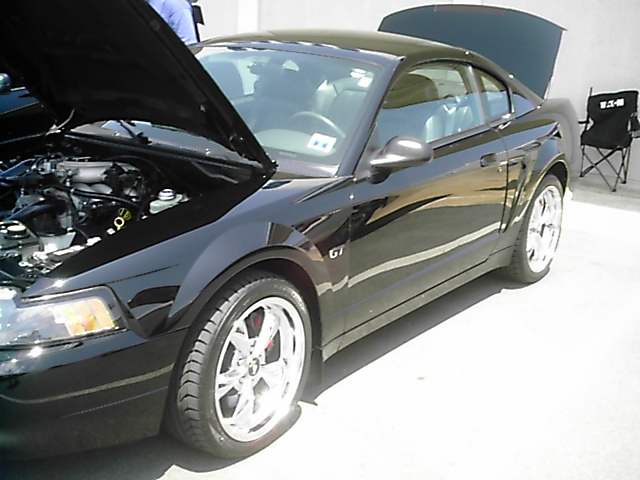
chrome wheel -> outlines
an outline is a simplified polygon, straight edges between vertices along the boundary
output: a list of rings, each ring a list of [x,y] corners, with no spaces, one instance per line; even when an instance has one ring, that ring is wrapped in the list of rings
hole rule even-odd
[[[522,283],[531,283],[536,282],[545,276],[549,271],[560,238],[563,204],[563,195],[564,187],[556,175],[548,174],[540,182],[529,204],[514,245],[510,262],[503,270],[506,276],[511,279]]]
[[[561,191],[553,184],[548,184],[533,201],[531,214],[529,220],[526,241],[526,256],[530,270],[534,273],[540,273],[548,267],[552,260],[560,237],[563,203]]]
[[[296,416],[290,413],[300,397],[309,368],[312,337],[311,317],[304,298],[294,285],[278,275],[258,270],[249,270],[240,275],[213,296],[193,325],[186,339],[171,387],[164,427],[178,439],[190,445],[220,457],[231,458],[246,457],[267,446],[287,430]]]
[[[305,335],[303,321],[295,306],[284,298],[272,296],[260,300],[249,307],[234,322],[224,342],[215,371],[213,399],[215,412],[226,435],[239,442],[248,442],[256,440],[270,432],[290,410],[301,381],[305,357]]]

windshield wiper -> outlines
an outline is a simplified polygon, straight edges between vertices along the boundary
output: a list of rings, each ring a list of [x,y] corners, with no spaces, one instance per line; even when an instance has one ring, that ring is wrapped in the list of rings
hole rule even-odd
[[[140,131],[136,132],[133,128],[137,128],[136,124],[132,121],[124,120],[117,120],[117,122],[131,137],[133,139],[137,142],[145,145],[151,143],[149,139],[144,133]]]

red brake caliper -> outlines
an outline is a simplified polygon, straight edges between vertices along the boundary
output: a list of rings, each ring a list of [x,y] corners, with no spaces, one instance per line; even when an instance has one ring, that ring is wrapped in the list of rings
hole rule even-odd
[[[256,310],[252,315],[252,322],[256,332],[259,332],[264,320],[264,311],[265,310],[261,309],[260,310]],[[267,346],[267,350],[271,349],[273,346],[273,340],[271,340]]]

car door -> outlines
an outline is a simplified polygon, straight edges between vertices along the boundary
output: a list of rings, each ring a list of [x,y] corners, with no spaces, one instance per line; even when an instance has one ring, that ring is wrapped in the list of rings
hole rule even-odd
[[[504,208],[507,176],[505,147],[498,133],[485,122],[480,96],[470,66],[453,63],[431,63],[412,68],[398,78],[388,93],[377,118],[368,151],[375,151],[395,136],[411,136],[428,142],[434,147],[435,157],[430,163],[392,173],[382,182],[374,183],[365,175],[354,185],[350,251],[349,282],[350,309],[347,313],[347,331],[365,322],[486,260],[494,249],[499,234]],[[366,157],[359,168],[366,171]]]

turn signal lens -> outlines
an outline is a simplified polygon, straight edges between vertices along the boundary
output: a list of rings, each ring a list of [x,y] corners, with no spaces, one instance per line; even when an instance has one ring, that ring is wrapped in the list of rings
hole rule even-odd
[[[55,306],[52,309],[55,323],[63,325],[70,336],[74,336],[97,332],[116,327],[114,320],[111,316],[108,308],[102,299],[94,297],[86,299],[79,299],[75,301]]]

